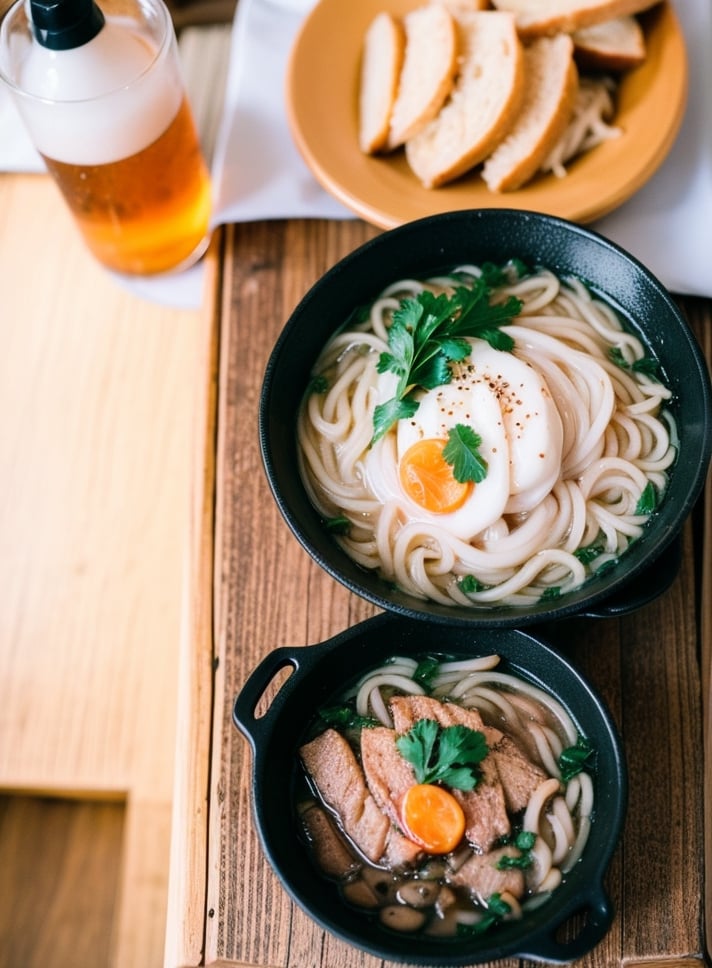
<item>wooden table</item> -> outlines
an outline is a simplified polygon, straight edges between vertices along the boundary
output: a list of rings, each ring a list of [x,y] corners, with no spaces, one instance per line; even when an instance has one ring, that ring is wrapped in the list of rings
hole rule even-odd
[[[251,815],[249,747],[231,723],[232,702],[249,672],[268,649],[317,642],[374,613],[375,609],[343,589],[314,565],[289,532],[270,496],[259,458],[256,419],[261,377],[278,330],[309,285],[339,258],[377,232],[360,221],[262,223],[227,227],[217,283],[216,327],[196,466],[202,468],[193,494],[190,601],[182,653],[179,747],[166,968],[202,965],[266,968],[371,968],[379,963],[323,933],[289,901],[260,851]],[[610,870],[608,884],[618,912],[611,933],[581,966],[697,966],[704,957],[704,820],[702,740],[711,741],[709,711],[702,713],[703,691],[706,703],[710,661],[709,588],[710,498],[685,527],[683,565],[675,584],[661,599],[632,616],[598,621],[568,620],[543,631],[557,646],[572,656],[606,699],[622,731],[630,768],[630,802],[624,837]],[[708,301],[680,300],[712,360],[712,313]]]
[[[210,343],[212,317],[200,310],[172,309],[138,297],[107,274],[89,255],[54,184],[44,174],[0,176],[0,314],[4,344],[0,364],[0,588],[0,791],[121,803],[123,811],[121,855],[114,860],[119,885],[111,946],[116,965],[158,968],[163,959],[174,768],[179,639],[190,484],[194,403],[203,396],[201,359]],[[29,912],[30,929],[39,933],[62,907],[59,883],[39,924],[36,887],[40,872],[32,866],[0,901],[15,930],[29,930],[19,911]],[[62,941],[73,931],[74,965],[103,964],[98,950],[85,957],[94,926],[75,901],[61,925]],[[13,937],[2,936],[0,964],[26,963],[13,958]],[[93,871],[76,867],[72,873],[85,887]],[[66,843],[66,856],[77,861]]]

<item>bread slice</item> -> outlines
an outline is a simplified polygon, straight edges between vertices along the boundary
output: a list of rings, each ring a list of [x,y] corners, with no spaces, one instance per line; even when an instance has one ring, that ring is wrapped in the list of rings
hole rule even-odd
[[[566,129],[575,104],[578,86],[578,74],[573,57],[574,45],[570,35],[559,34],[553,37],[541,37],[526,45],[524,53],[525,77],[525,95],[519,114],[510,132],[486,160],[482,170],[482,176],[490,190],[497,192],[511,191],[520,187],[533,176]]]
[[[582,70],[621,72],[642,64],[646,57],[646,46],[644,32],[638,20],[632,14],[621,17],[575,31],[573,35],[575,57]]]
[[[398,91],[391,116],[387,147],[392,150],[403,144],[425,126],[439,111],[452,89],[457,66],[458,42],[455,22],[445,3],[434,2],[410,11],[403,18],[405,37],[405,55],[399,81]]]
[[[456,14],[461,51],[461,66],[452,94],[439,113],[425,128],[406,143],[406,156],[410,167],[426,188],[434,188],[453,180],[466,172],[487,157],[507,133],[518,113],[524,94],[524,61],[523,48],[516,31],[514,14],[494,11],[463,11]]]
[[[393,106],[397,95],[398,83],[404,59],[405,35],[402,24],[387,12],[380,12],[371,22],[364,36],[360,75],[359,102],[359,146],[364,153],[374,154],[386,148]]]
[[[535,36],[550,35],[560,32],[572,33],[577,30],[623,16],[636,14],[657,4],[661,0],[492,0],[493,6],[499,10],[514,12],[517,18],[517,27],[522,38],[529,39]]]

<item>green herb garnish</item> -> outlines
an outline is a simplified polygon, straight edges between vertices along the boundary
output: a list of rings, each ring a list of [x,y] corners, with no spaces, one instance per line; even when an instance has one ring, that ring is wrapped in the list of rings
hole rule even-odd
[[[458,585],[463,592],[464,593],[469,595],[480,591],[486,587],[483,583],[478,580],[474,575],[469,574],[461,577],[458,581]]]
[[[567,782],[584,770],[589,771],[593,768],[595,755],[594,749],[588,740],[579,736],[575,745],[565,748],[561,753],[558,760],[558,765],[563,782]]]
[[[594,543],[587,546],[581,547],[574,551],[574,556],[584,565],[588,565],[597,558],[604,552],[604,546]]]
[[[420,718],[409,731],[397,738],[396,743],[399,752],[413,767],[417,782],[423,784],[441,782],[453,788],[464,790],[473,790],[480,779],[478,765],[488,754],[488,747],[483,733],[460,724],[443,727],[434,720]]]
[[[625,359],[619,347],[612,347],[609,351],[609,358],[618,366],[623,369],[631,372],[644,374],[654,378],[658,377],[660,368],[658,360],[650,356],[644,356],[633,361],[629,362]]]
[[[534,832],[522,830],[517,833],[516,836],[508,841],[521,852],[518,856],[506,855],[502,855],[495,866],[500,870],[513,869],[527,869],[533,864],[533,858],[531,852],[536,840],[536,835]]]
[[[341,515],[326,520],[325,523],[327,530],[334,534],[347,534],[351,527],[351,523],[348,517]]]
[[[363,716],[357,713],[354,707],[347,704],[320,708],[318,714],[319,716],[327,725],[342,729],[359,728],[369,728],[378,725],[379,721],[371,717]]]
[[[450,382],[452,378],[450,363],[462,361],[471,353],[468,338],[481,338],[497,349],[511,351],[514,345],[513,338],[500,330],[521,310],[522,302],[513,296],[498,304],[489,304],[491,289],[484,276],[475,280],[472,287],[457,286],[452,295],[442,293],[437,296],[426,289],[414,298],[404,298],[394,313],[388,333],[389,351],[381,354],[377,367],[379,373],[392,372],[398,376],[395,397],[375,407],[373,443],[385,434],[396,421],[413,416],[419,403],[411,397],[415,388],[431,389]]]
[[[471,481],[478,483],[486,478],[488,465],[486,460],[479,454],[479,448],[482,442],[481,438],[470,426],[458,423],[448,431],[448,443],[443,448],[442,455],[446,462],[453,467],[453,477],[460,483]]]
[[[322,394],[326,392],[329,386],[328,381],[324,375],[316,375],[311,378],[307,387],[307,395],[318,394]]]
[[[458,937],[478,936],[486,932],[494,925],[500,921],[511,912],[511,906],[501,898],[501,896],[498,892],[492,894],[487,900],[487,912],[480,921],[470,924],[457,923],[457,933]]]
[[[433,680],[438,672],[440,664],[438,660],[432,657],[427,657],[420,660],[413,674],[414,681],[423,687],[426,691],[430,691]]]
[[[641,494],[637,503],[635,511],[635,515],[650,515],[656,508],[658,504],[658,493],[656,487],[650,480],[646,485]]]

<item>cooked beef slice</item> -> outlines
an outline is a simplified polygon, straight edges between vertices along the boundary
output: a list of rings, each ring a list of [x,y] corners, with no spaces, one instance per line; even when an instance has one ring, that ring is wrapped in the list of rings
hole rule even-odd
[[[401,833],[402,825],[400,807],[406,791],[416,783],[412,768],[395,747],[397,736],[394,730],[383,727],[364,728],[361,733],[361,757],[367,785],[380,809],[389,817],[394,826],[389,835],[386,853],[388,864],[398,867],[412,864],[421,851],[419,847]]]
[[[316,861],[319,867],[327,876],[340,880],[360,868],[361,864],[350,850],[337,828],[335,820],[321,806],[311,802],[300,814],[300,821],[304,832],[313,850]]]
[[[458,870],[448,877],[449,884],[459,887],[463,887],[480,900],[485,901],[494,893],[509,892],[519,899],[525,891],[525,879],[521,869],[515,868],[500,870],[496,866],[500,858],[505,854],[517,856],[521,853],[513,846],[506,846],[483,854],[473,853]]]
[[[400,809],[403,797],[409,788],[416,784],[416,780],[412,767],[402,756],[396,746],[397,734],[394,730],[384,727],[374,727],[361,730],[361,757],[367,785],[378,805],[386,813],[396,825],[400,825]]]
[[[328,729],[313,740],[301,747],[300,754],[303,763],[325,803],[338,814],[342,826],[346,834],[369,860],[377,862],[384,854],[390,830],[390,820],[380,809],[368,789],[363,772],[350,745],[336,730]]]
[[[510,832],[510,822],[507,812],[504,793],[494,757],[490,753],[479,765],[482,777],[473,791],[452,790],[464,810],[466,825],[465,836],[468,841],[483,851],[489,850],[496,840]],[[503,735],[499,730],[484,725],[477,710],[465,708],[453,703],[446,703],[424,696],[400,696],[391,698],[390,707],[396,731],[400,733],[406,732],[420,719],[434,720],[442,726],[463,725],[471,729],[483,732],[489,747],[502,741]]]
[[[401,733],[407,732],[419,719],[429,719],[434,720],[444,727],[454,725],[464,725],[471,729],[483,732],[489,746],[495,745],[501,738],[503,734],[496,728],[485,726],[478,711],[464,707],[452,702],[444,702],[425,696],[418,695],[414,696],[394,696],[389,702],[396,732]]]
[[[534,791],[549,776],[538,765],[530,761],[514,741],[504,735],[501,740],[492,748],[490,755],[494,758],[508,809],[513,813],[519,812],[525,808]]]

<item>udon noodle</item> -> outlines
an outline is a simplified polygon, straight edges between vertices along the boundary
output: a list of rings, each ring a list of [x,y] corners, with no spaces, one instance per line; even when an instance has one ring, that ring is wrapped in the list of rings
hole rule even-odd
[[[444,937],[488,930],[497,923],[517,919],[546,900],[577,863],[588,840],[595,800],[593,774],[595,752],[565,708],[554,696],[501,666],[498,655],[461,660],[397,657],[368,673],[339,699],[346,705],[326,707],[301,753],[311,788],[297,797],[301,826],[318,868],[336,882],[346,903],[369,910],[390,928]],[[394,702],[413,703],[413,718],[421,714],[454,724],[473,714],[489,745],[479,784],[471,793],[457,793],[468,817],[466,835],[446,853],[402,849],[404,793],[400,767],[384,754],[397,735],[404,708],[393,706]],[[358,797],[358,813],[364,817],[376,802],[393,824],[384,853],[372,849],[372,832],[355,823],[352,799]],[[498,791],[503,791],[507,814],[499,827]],[[326,739],[340,729],[342,745]],[[324,726],[338,719],[339,727]]]
[[[395,375],[379,371],[379,359],[389,352],[388,333],[398,309],[427,289],[435,294],[472,286],[482,275],[482,268],[461,265],[449,275],[423,281],[402,279],[387,288],[356,324],[348,323],[327,345],[313,370],[318,379],[305,398],[298,420],[299,469],[311,500],[349,557],[412,595],[445,604],[525,606],[566,593],[614,562],[641,533],[664,493],[676,452],[675,424],[667,405],[672,393],[659,379],[647,348],[635,334],[624,329],[614,309],[574,278],[561,279],[547,269],[525,274],[514,264],[507,266],[488,296],[491,306],[515,296],[522,310],[502,330],[515,341],[511,352],[491,348],[482,339],[472,338],[470,358],[450,365],[451,381],[434,389],[408,389],[417,411],[374,439],[374,412],[393,391]],[[408,448],[426,437],[441,440],[464,423],[479,435],[486,477],[471,487],[462,507],[444,512],[418,503],[403,485],[402,468]]]

